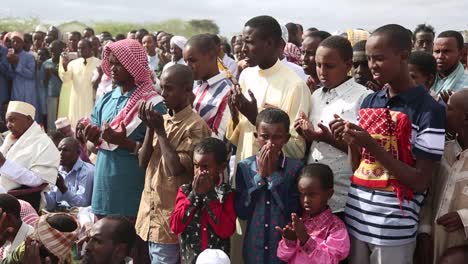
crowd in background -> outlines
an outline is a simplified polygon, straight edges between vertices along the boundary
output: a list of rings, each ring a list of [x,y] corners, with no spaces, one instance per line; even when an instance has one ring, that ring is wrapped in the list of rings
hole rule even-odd
[[[61,32],[55,27],[37,26],[33,33],[2,32],[0,36],[0,209],[0,263],[289,263],[466,263],[468,259],[468,36],[453,30],[438,32],[429,24],[418,25],[414,31],[395,24],[385,25],[372,31],[352,28],[338,35],[293,23],[282,25],[270,16],[258,16],[247,21],[239,34],[229,38],[207,33],[189,37],[141,29],[115,35],[86,28],[81,32]]]

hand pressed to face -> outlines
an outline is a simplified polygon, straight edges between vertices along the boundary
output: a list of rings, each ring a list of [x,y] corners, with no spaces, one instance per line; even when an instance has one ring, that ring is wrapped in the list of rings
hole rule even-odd
[[[271,175],[276,169],[278,165],[278,161],[279,155],[283,146],[287,143],[290,137],[289,130],[283,123],[277,123],[271,124],[263,122],[260,122],[257,127],[257,132],[254,133],[257,143],[260,148],[258,155],[258,166],[259,172],[262,177],[267,177]]]
[[[277,145],[271,143],[267,143],[267,144],[263,146],[259,153],[258,162],[258,171],[261,177],[265,178],[273,174],[277,167],[279,155],[279,150]]]
[[[202,171],[200,171],[197,175],[196,174],[192,183],[192,188],[196,194],[205,194],[214,189],[215,185],[215,184],[213,180],[210,176],[210,172],[206,170]]]
[[[192,187],[196,194],[204,194],[214,189],[215,185],[217,185],[220,181],[220,175],[223,174],[226,167],[226,162],[219,164],[213,152],[206,153],[196,152],[193,155],[194,175],[195,175],[194,179],[192,183]]]

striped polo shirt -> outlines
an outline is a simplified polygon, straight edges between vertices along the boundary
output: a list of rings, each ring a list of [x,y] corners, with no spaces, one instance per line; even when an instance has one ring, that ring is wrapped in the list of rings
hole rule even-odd
[[[401,205],[399,200],[394,192],[376,190],[352,184],[349,191],[345,212],[345,217],[349,233],[361,241],[377,245],[390,246],[398,246],[413,242],[416,238],[419,219],[419,212],[426,194],[415,193],[412,200],[405,200]],[[410,89],[391,98],[388,94],[388,87],[366,97],[361,105],[361,109],[372,108],[385,108],[406,114],[412,124],[411,144],[414,157],[438,161],[442,158],[444,148],[446,116],[444,107],[436,102],[425,90],[421,85]]]
[[[193,104],[194,109],[207,123],[213,136],[223,140],[225,135],[227,124],[230,119],[230,113],[228,105],[228,94],[232,86],[232,82],[227,77],[225,72],[221,72],[206,81],[199,83],[193,90],[195,97]]]

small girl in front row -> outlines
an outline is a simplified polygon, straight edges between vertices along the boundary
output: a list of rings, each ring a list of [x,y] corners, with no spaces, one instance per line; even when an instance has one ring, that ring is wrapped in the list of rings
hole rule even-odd
[[[298,179],[298,190],[300,194],[300,201],[303,212],[302,218],[293,213],[291,217],[293,222],[283,228],[275,227],[282,235],[282,239],[279,243],[277,251],[278,258],[288,263],[297,264],[301,264],[305,263],[309,264],[318,263],[322,264],[333,263],[338,263],[348,256],[350,245],[349,237],[344,223],[336,216],[331,211],[327,204],[333,193],[333,174],[330,168],[326,165],[318,163],[314,163],[306,166],[302,169]]]

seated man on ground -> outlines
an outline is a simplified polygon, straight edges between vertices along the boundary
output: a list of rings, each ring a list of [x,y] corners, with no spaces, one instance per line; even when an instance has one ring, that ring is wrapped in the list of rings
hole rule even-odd
[[[7,191],[23,186],[36,187],[45,183],[50,184],[55,184],[59,163],[59,153],[53,142],[41,128],[33,119],[36,110],[33,106],[27,103],[16,101],[10,101],[6,116],[7,126],[10,132],[6,137],[4,144],[0,148],[0,187],[2,187]]]
[[[25,242],[21,243],[16,249],[1,262],[3,264],[38,263],[49,263],[72,264],[73,262],[72,248],[77,239],[80,228],[76,219],[70,215],[62,213],[55,214],[50,214],[42,215],[37,223],[35,230],[31,237],[28,237]]]
[[[85,162],[79,158],[80,152],[79,142],[75,138],[67,137],[60,142],[58,149],[60,152],[60,165],[56,185],[50,192],[46,193],[46,198],[47,204],[46,208],[50,211],[55,210],[59,207],[83,207],[90,206],[93,188],[95,166]]]

